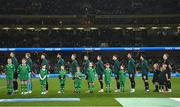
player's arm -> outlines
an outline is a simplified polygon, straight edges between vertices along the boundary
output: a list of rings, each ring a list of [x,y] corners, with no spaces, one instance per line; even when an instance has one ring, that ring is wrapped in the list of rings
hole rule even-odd
[[[136,67],[135,60],[133,60],[132,59],[131,64],[135,71],[136,73]]]
[[[79,65],[77,61],[76,59],[74,65],[75,63],[75,67],[77,67]]]
[[[102,61],[101,60],[100,65],[101,70],[105,71],[104,70],[104,66]]]
[[[166,75],[166,80],[168,80],[169,82],[170,78],[169,80],[168,75],[166,72],[165,77]]]
[[[6,76],[7,66],[6,64],[4,68],[5,74]]]
[[[14,64],[13,66],[13,73],[14,73],[16,69]]]
[[[17,69],[18,74],[20,71],[20,64]]]
[[[32,70],[31,69],[29,65],[27,65],[27,69],[28,73]]]
[[[145,63],[146,70],[149,70],[148,62],[146,60]]]
[[[62,60],[62,64],[64,67],[65,63],[65,62],[63,58]]]
[[[39,77],[42,81],[42,78],[40,74],[39,73]]]
[[[43,80],[47,77],[47,73],[42,79]]]

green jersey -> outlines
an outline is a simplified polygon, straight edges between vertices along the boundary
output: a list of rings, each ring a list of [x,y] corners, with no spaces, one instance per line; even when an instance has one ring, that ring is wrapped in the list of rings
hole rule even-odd
[[[113,68],[113,72],[116,74],[120,73],[118,72],[120,67],[120,62],[118,60],[114,60]]]
[[[84,74],[87,74],[88,72],[89,65],[90,61],[88,60],[84,60],[83,63],[83,70]]]
[[[32,70],[33,63],[31,59],[32,58],[27,58],[26,61],[28,63],[26,64],[30,66],[31,70]]]
[[[65,79],[65,78],[67,71],[65,70],[59,70],[59,78],[61,79]]]
[[[120,70],[119,73],[120,82],[121,81],[125,81],[126,77],[126,72],[124,70]]]
[[[15,66],[12,64],[8,64],[6,65],[5,66],[5,70],[6,78],[9,79],[13,79],[15,70]]]
[[[71,67],[71,71],[73,75],[77,72],[76,67],[77,69],[78,64],[77,60],[72,60]]]
[[[129,58],[128,65],[128,72],[131,73],[135,73],[136,69],[135,61],[132,57],[130,60]]]
[[[88,71],[88,82],[94,82],[95,80],[95,76],[96,72],[95,68],[90,68],[89,66]]]
[[[77,79],[81,80],[83,76],[84,75],[80,72],[76,72],[75,75],[75,79]]]
[[[21,63],[18,67],[19,76],[20,80],[28,80],[28,76],[29,78],[28,73],[30,72],[30,68],[29,65],[25,64],[27,65],[22,65]]]
[[[104,72],[104,65],[102,60],[99,60],[96,64],[96,70],[98,75],[102,75]]]
[[[12,58],[12,63],[15,67],[16,70],[18,67],[18,61],[16,57],[12,57],[11,60]]]
[[[44,77],[48,75],[48,70],[46,69],[40,69],[39,75],[40,73],[41,78],[45,78]],[[48,77],[46,77],[46,78],[47,78]]]
[[[104,71],[104,77],[105,83],[110,83],[111,81],[111,76],[112,70],[110,68],[106,68]]]
[[[59,69],[60,71],[60,67],[65,65],[65,62],[63,58],[58,58],[56,66],[58,71]]]

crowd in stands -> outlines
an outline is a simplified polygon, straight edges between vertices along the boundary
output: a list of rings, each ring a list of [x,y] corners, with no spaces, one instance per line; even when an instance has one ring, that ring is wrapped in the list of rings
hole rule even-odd
[[[74,14],[79,15],[87,14],[104,15],[114,15],[135,14],[176,14],[180,12],[180,1],[178,0],[112,0],[62,0],[24,0],[26,1],[18,0],[1,0],[0,3],[0,14],[10,14],[21,15],[21,14],[32,15],[43,14],[48,15],[46,14],[55,15],[70,15]]]

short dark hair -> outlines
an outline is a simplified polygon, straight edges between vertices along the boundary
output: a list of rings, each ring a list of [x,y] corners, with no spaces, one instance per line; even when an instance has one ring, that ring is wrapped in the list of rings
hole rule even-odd
[[[114,54],[113,57],[114,55],[117,59],[118,57],[118,55]]]
[[[102,58],[102,56],[100,55],[96,56]]]
[[[139,55],[145,59],[147,57],[143,54]]]
[[[164,56],[165,54],[168,58],[169,56],[169,54],[168,53],[164,53]]]

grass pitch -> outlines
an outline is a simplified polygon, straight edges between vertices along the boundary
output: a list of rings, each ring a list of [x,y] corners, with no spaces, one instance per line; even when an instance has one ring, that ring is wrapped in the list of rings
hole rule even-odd
[[[24,96],[20,95],[20,92],[16,95],[10,96],[7,95],[6,84],[6,80],[4,79],[0,79],[0,99],[19,98],[80,98],[80,102],[35,102],[7,103],[0,103],[0,106],[121,106],[121,104],[116,101],[115,98],[176,98],[180,97],[180,85],[179,87],[180,79],[179,77],[172,78],[172,86],[173,92],[171,93],[156,93],[152,92],[153,90],[153,85],[151,81],[152,78],[149,79],[150,87],[150,92],[148,93],[144,91],[144,86],[143,82],[140,77],[136,77],[136,92],[134,93],[129,93],[130,89],[130,84],[128,78],[127,79],[126,83],[125,92],[123,93],[113,93],[115,92],[109,93],[98,93],[99,88],[99,84],[97,80],[96,79],[95,86],[95,91],[92,95],[84,92],[87,91],[87,81],[83,79],[83,86],[80,94],[73,94],[73,82],[71,78],[67,78],[66,80],[65,89],[65,93],[63,94],[56,94],[59,89],[59,80],[56,78],[50,78],[48,79],[49,83],[49,93],[46,95],[40,95],[40,88],[39,79],[33,79],[33,93]],[[115,81],[113,77],[112,79],[112,90],[116,89],[115,88]],[[19,89],[20,90],[20,86]]]

